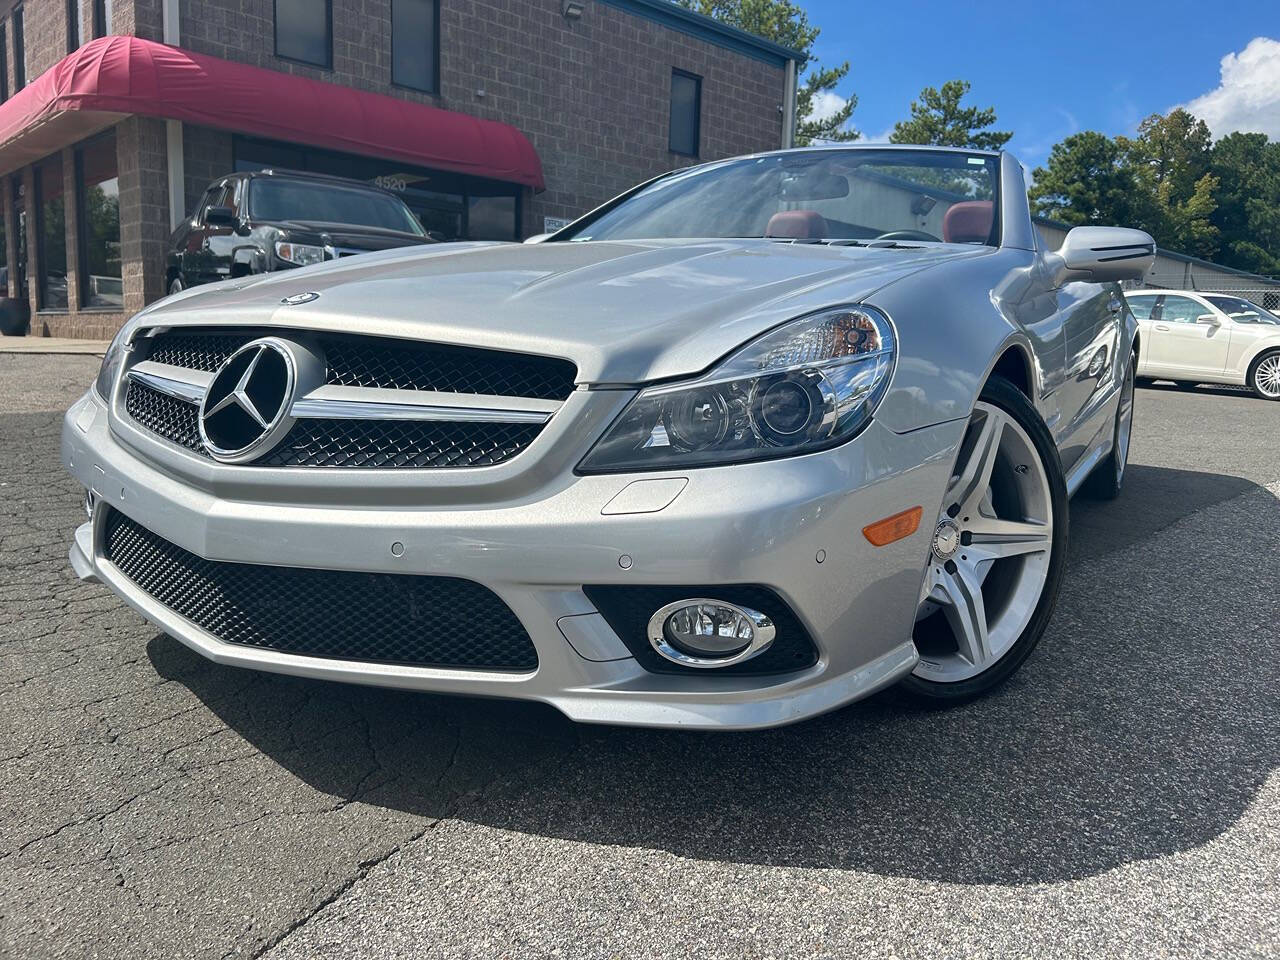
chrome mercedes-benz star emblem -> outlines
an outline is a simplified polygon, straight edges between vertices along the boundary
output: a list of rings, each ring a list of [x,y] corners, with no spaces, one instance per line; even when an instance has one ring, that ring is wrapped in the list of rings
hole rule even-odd
[[[285,305],[298,305],[310,302],[318,298],[320,293],[314,292],[305,292],[288,296],[282,298],[281,303]]]
[[[252,341],[235,352],[219,368],[208,388],[200,407],[198,424],[201,438],[210,455],[223,462],[234,463],[247,461],[266,453],[288,432],[294,421],[291,412],[295,398],[297,378],[294,357],[285,342],[268,337]]]

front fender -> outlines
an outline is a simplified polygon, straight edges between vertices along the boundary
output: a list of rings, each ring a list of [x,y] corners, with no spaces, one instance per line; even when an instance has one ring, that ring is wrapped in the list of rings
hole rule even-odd
[[[1041,387],[1043,363],[1032,342],[1011,316],[1034,281],[1033,254],[1016,250],[999,250],[986,257],[944,263],[886,286],[866,301],[891,316],[898,334],[899,356],[893,380],[875,417],[895,432],[903,433],[945,421],[969,417],[982,386],[1006,348],[1016,347],[1029,364],[1034,393]]]

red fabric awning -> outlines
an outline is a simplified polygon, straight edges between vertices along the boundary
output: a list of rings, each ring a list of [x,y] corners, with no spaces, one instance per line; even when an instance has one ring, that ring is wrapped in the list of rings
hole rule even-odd
[[[115,123],[126,115],[145,115],[522,184],[540,190],[545,187],[540,161],[528,138],[512,126],[435,107],[203,55],[130,36],[110,36],[90,42],[69,55],[0,106],[0,169],[10,170]]]

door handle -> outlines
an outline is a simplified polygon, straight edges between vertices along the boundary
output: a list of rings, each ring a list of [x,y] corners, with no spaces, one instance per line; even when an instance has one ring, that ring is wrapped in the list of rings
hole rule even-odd
[[[1166,332],[1170,330],[1170,326],[1166,324],[1155,324],[1154,329],[1161,331],[1166,331]]]

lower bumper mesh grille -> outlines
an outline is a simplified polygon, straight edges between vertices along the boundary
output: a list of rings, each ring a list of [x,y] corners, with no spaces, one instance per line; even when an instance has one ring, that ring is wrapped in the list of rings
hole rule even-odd
[[[388,420],[301,419],[273,451],[247,466],[364,468],[436,468],[489,466],[505,462],[524,450],[542,430],[542,424],[474,423]],[[125,410],[140,425],[166,440],[208,457],[199,434],[197,405],[169,396],[143,384],[131,381],[126,387]]]
[[[224,642],[311,656],[405,665],[509,671],[530,671],[538,665],[536,650],[519,620],[499,597],[481,584],[459,578],[313,570],[204,560],[159,537],[116,510],[107,514],[103,555],[149,596]]]

